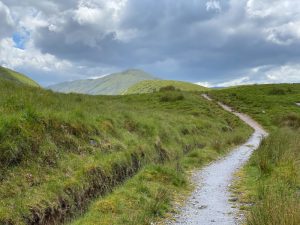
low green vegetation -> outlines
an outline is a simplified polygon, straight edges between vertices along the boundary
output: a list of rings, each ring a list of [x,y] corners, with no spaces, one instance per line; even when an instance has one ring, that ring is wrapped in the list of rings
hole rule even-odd
[[[234,107],[237,110],[246,113],[250,115],[267,129],[271,131],[277,129],[287,122],[293,123],[294,119],[297,124],[297,118],[300,113],[300,107],[295,104],[300,101],[300,84],[268,84],[266,85],[258,85],[242,86],[224,89],[215,90],[210,93],[214,98]]]
[[[29,85],[30,86],[39,87],[39,86],[36,82],[24,75],[20,73],[14,71],[7,68],[1,67],[0,65],[0,79],[3,79],[8,80],[21,84]],[[0,81],[1,83],[1,80]]]
[[[60,94],[24,85],[18,85],[14,82],[3,80],[0,85],[0,224],[8,225],[63,224],[76,217],[74,224],[147,224],[168,210],[175,191],[186,189],[185,170],[201,166],[223,154],[234,146],[246,140],[252,131],[237,118],[212,103],[201,98],[199,93],[191,93],[174,90],[165,90],[152,94],[117,96],[92,96],[76,94]]]
[[[245,203],[245,206],[248,211],[247,224],[252,225],[295,225],[300,224],[300,194],[299,196],[300,185],[300,107],[294,104],[300,100],[300,84],[282,84],[278,85],[263,85],[245,86],[215,91],[209,93],[216,98],[230,105],[239,110],[249,114],[265,126],[270,132],[270,136],[263,142],[261,146],[253,155],[250,161],[240,173],[241,179],[237,184],[237,193],[241,193],[240,200]]]
[[[208,89],[204,87],[191,83],[179,81],[165,80],[146,80],[140,82],[136,84],[131,87],[126,91],[122,94],[134,94],[151,93],[159,91],[161,88],[168,87],[173,87],[182,91],[189,91],[193,92],[202,91],[207,91]]]

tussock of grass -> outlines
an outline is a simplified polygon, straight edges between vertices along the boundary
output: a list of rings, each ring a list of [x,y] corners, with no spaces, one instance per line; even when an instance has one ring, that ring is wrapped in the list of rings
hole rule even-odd
[[[8,81],[0,81],[0,169],[1,173],[0,194],[0,224],[18,225],[31,224],[62,224],[67,220],[85,212],[93,200],[106,195],[142,169],[151,164],[156,164],[163,167],[170,162],[174,162],[173,167],[176,171],[185,166],[190,167],[195,166],[210,160],[223,153],[234,144],[231,137],[238,136],[246,139],[251,132],[249,128],[235,117],[209,102],[202,99],[200,95],[175,91],[136,96],[89,96],[74,94],[59,94],[27,86],[18,85]],[[169,201],[165,201],[160,188],[156,189],[151,187],[149,200],[152,206],[146,209],[151,209],[153,213],[141,211],[137,214],[144,213],[145,217],[159,215],[165,211]],[[160,102],[165,95],[184,96],[181,100]],[[223,144],[222,148],[214,149],[212,142],[217,136]],[[187,160],[183,160],[187,154]]]
[[[300,223],[300,203],[299,199],[300,175],[300,169],[299,162],[300,154],[299,150],[300,144],[300,135],[286,128],[273,133],[254,154],[249,164],[245,169],[247,171],[257,171],[253,173],[248,172],[245,179],[248,179],[247,183],[251,183],[250,189],[252,200],[257,203],[250,210],[250,212],[246,222],[250,225],[272,224],[285,225],[295,225]]]

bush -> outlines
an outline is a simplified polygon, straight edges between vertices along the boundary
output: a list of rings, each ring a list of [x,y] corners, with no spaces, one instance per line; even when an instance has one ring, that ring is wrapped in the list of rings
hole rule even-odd
[[[290,127],[291,128],[296,129],[300,128],[300,115],[299,115],[295,113],[290,113],[286,115],[281,117],[279,121],[280,121],[280,126]]]
[[[158,90],[161,92],[170,91],[176,91],[176,88],[174,86],[170,85],[168,86],[162,87]]]
[[[184,96],[180,93],[174,93],[176,92],[171,93],[171,92],[166,94],[162,96],[161,95],[160,101],[163,102],[171,102],[184,100]]]
[[[280,88],[272,88],[269,92],[270,95],[285,95],[286,93],[286,91],[284,89]]]

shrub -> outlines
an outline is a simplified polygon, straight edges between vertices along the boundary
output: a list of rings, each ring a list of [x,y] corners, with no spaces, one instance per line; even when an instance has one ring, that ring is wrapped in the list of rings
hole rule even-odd
[[[286,91],[284,89],[280,88],[272,88],[269,92],[270,95],[285,95],[286,93]]]
[[[300,128],[300,115],[299,115],[295,113],[290,113],[288,114],[284,116],[283,116],[279,119],[280,123],[279,125],[282,126],[284,126],[296,129]]]
[[[161,96],[160,101],[163,102],[171,102],[180,101],[184,99],[184,97],[181,93],[171,92],[169,93],[164,94],[166,95]]]
[[[162,86],[159,90],[160,92],[171,91],[176,91],[176,88],[174,86],[170,85],[167,86],[163,87]]]

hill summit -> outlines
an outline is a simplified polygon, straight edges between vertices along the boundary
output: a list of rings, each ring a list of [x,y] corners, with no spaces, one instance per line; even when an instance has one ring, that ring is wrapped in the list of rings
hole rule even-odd
[[[61,83],[47,87],[54,91],[65,93],[72,93],[70,92],[78,93],[96,95],[116,95],[121,94],[127,90],[128,88],[141,81],[146,80],[155,80],[159,79],[141,70],[135,69],[130,69],[119,73],[115,73],[96,79],[77,80],[75,81]]]

